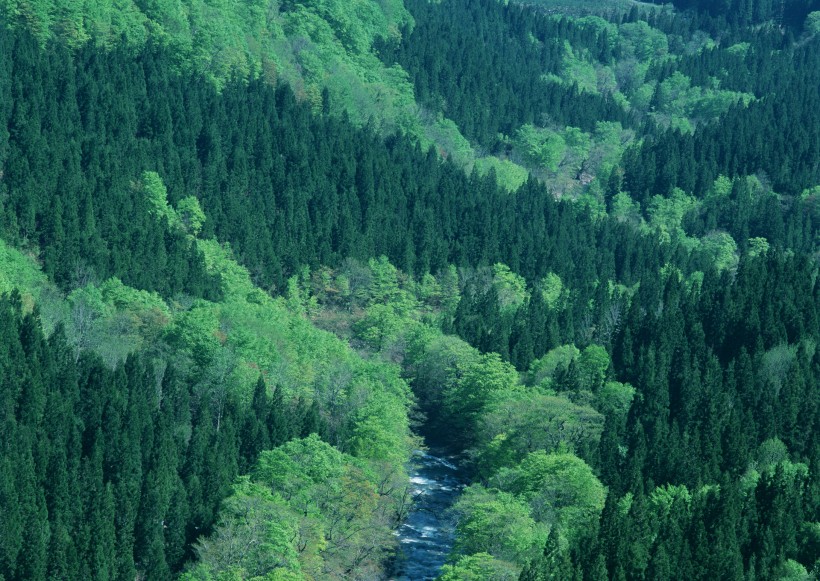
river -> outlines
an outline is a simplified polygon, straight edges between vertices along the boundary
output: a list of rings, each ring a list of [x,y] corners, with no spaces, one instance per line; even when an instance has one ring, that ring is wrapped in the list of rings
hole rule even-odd
[[[454,462],[455,458],[440,450],[432,449],[427,452],[415,451],[410,468],[410,480],[413,486],[414,505],[404,523],[397,531],[400,546],[394,566],[394,575],[390,578],[398,581],[415,581],[432,580],[436,578],[452,547],[454,536],[453,523],[447,519],[447,511],[461,493],[464,486],[463,476]]]

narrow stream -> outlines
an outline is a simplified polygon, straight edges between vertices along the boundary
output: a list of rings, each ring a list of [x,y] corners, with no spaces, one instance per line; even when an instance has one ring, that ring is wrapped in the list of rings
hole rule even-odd
[[[452,547],[454,536],[453,525],[447,518],[447,510],[460,495],[464,486],[463,478],[454,462],[454,458],[441,450],[432,449],[428,452],[416,451],[410,469],[410,474],[415,504],[404,523],[397,531],[400,543],[392,579],[399,581],[415,581],[432,580],[436,578]]]

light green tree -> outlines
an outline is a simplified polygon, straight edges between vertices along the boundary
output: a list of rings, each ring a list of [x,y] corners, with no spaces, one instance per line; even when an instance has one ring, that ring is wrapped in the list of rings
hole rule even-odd
[[[532,362],[529,370],[527,374],[529,384],[540,386],[546,388],[551,388],[552,384],[552,380],[557,370],[567,367],[580,356],[580,351],[575,345],[567,344],[552,349],[542,357]]]
[[[565,300],[567,292],[559,275],[553,272],[549,272],[539,281],[538,288],[541,293],[542,298],[547,307],[551,309],[560,308]]]
[[[342,452],[319,439],[315,433],[306,438],[293,440],[273,450],[263,452],[251,477],[253,482],[264,486],[274,494],[280,496],[298,517],[298,527],[292,538],[299,551],[299,561],[303,570],[315,578],[338,578],[344,575],[353,575],[359,578],[376,577],[381,560],[396,541],[391,532],[395,525],[393,505],[396,500],[388,494],[380,494],[375,481],[380,479],[379,473],[373,467]]]
[[[573,538],[597,521],[603,508],[606,497],[606,488],[602,485],[589,466],[581,459],[571,453],[550,453],[540,450],[530,454],[515,468],[502,470],[491,482],[525,500],[530,504],[532,517],[537,521],[560,527],[568,538]]]
[[[687,212],[697,207],[697,201],[678,188],[674,188],[670,197],[654,196],[650,201],[648,212],[651,227],[660,234],[662,240],[668,241],[677,236],[683,236],[682,221]]]
[[[595,403],[596,409],[606,416],[610,416],[618,418],[625,418],[631,406],[635,393],[635,388],[628,384],[615,381],[607,381],[597,394]]]
[[[739,260],[737,244],[731,236],[725,232],[714,232],[701,239],[701,248],[712,260],[715,266],[719,270],[734,270],[737,266]]]
[[[567,145],[563,137],[559,134],[549,129],[540,128],[527,124],[517,130],[515,142],[529,162],[534,165],[546,168],[553,172],[558,171],[559,163],[563,160]]]
[[[632,224],[636,226],[643,226],[643,219],[641,213],[640,205],[636,202],[625,192],[619,192],[612,198],[611,211],[611,216],[619,222],[623,222]]]
[[[498,293],[499,306],[502,312],[515,312],[526,300],[528,296],[526,281],[520,275],[513,273],[507,265],[499,263],[492,266],[493,276],[493,285]]]
[[[243,579],[266,575],[278,569],[284,569],[297,574],[300,570],[297,550],[292,540],[298,536],[299,518],[281,497],[272,493],[266,486],[254,483],[246,475],[235,485],[233,495],[226,500],[215,531],[209,538],[201,538],[194,547],[202,566],[217,576],[230,572]]]
[[[206,219],[206,216],[199,203],[198,199],[192,196],[188,196],[179,201],[177,205],[177,213],[183,226],[187,232],[195,236],[199,234]]]
[[[477,362],[457,366],[461,370],[458,379],[446,386],[442,394],[445,413],[450,419],[450,424],[458,437],[466,437],[468,441],[473,439],[476,425],[480,416],[491,402],[497,401],[516,389],[519,384],[517,371],[512,365],[502,360],[498,353],[489,353],[480,356]]]
[[[813,35],[820,33],[820,11],[815,11],[808,14],[806,18],[805,25],[805,29],[808,33]]]
[[[767,239],[764,237],[754,237],[748,239],[748,254],[751,256],[758,256],[765,255],[768,251],[770,246]]]
[[[581,388],[591,391],[596,392],[602,387],[608,370],[611,363],[609,355],[605,349],[599,345],[593,344],[586,347],[581,353],[578,360],[579,377],[581,382]]]
[[[495,462],[520,461],[530,453],[540,450],[556,451],[561,449],[570,450],[588,450],[594,447],[600,439],[604,424],[604,417],[590,406],[575,404],[567,398],[553,395],[522,391],[510,393],[504,398],[491,404],[479,422],[478,435],[479,449],[478,468],[481,473],[488,476],[503,466]]]
[[[174,226],[179,225],[179,218],[173,208],[168,204],[166,188],[158,173],[151,171],[147,171],[142,174],[140,186],[149,204],[150,209],[153,214],[158,217],[167,219],[169,225]]]
[[[546,538],[547,529],[530,518],[530,510],[525,501],[520,500],[510,493],[485,488],[480,485],[473,485],[466,490],[453,507],[458,519],[453,553],[457,555],[470,555],[478,553],[487,553],[498,559],[515,563],[523,563],[535,556],[543,545]]]
[[[732,180],[724,175],[719,175],[707,193],[707,199],[712,198],[722,199],[728,197],[732,190]]]
[[[516,581],[519,576],[519,568],[511,563],[497,559],[487,553],[478,553],[473,555],[463,556],[453,564],[445,564],[442,568],[437,581]]]

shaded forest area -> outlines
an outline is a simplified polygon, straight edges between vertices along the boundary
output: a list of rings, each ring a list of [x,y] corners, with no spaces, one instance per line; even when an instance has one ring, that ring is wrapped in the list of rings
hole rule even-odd
[[[145,167],[158,172],[167,186],[170,203],[195,194],[207,215],[202,232],[227,242],[260,283],[282,290],[300,265],[336,265],[345,257],[364,259],[383,254],[408,273],[436,272],[448,264],[475,265],[503,262],[529,278],[537,278],[552,263],[569,282],[615,278],[634,285],[644,268],[649,273],[663,263],[654,242],[611,220],[598,224],[573,205],[555,201],[544,186],[533,181],[511,195],[497,186],[492,177],[469,176],[401,137],[384,139],[335,117],[317,116],[285,86],[273,88],[262,80],[229,84],[220,94],[205,81],[173,73],[166,52],[148,49],[136,59],[124,52],[99,53],[90,48],[75,57],[57,46],[51,53],[38,50],[35,40],[24,33],[7,37],[6,65],[14,98],[7,101],[3,187],[8,199],[2,208],[5,238],[38,247],[46,272],[67,289],[76,269],[90,269],[99,279],[114,275],[143,289],[202,296],[205,291],[178,283],[169,288],[163,265],[177,278],[189,268],[177,266],[154,244],[137,238],[153,236],[164,243],[162,224],[151,224],[149,204],[135,194]],[[37,83],[37,90],[28,90],[26,83]]]

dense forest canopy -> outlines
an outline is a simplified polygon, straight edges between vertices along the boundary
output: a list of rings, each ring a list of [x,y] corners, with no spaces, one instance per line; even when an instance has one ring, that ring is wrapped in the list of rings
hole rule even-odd
[[[814,579],[820,572],[820,234],[820,7],[815,0],[680,2],[664,7],[635,2],[448,0],[92,3],[0,1],[0,579],[369,580],[388,578],[399,550],[395,531],[413,505],[407,462],[425,440],[457,454],[470,482],[447,514],[456,531],[440,580]]]

